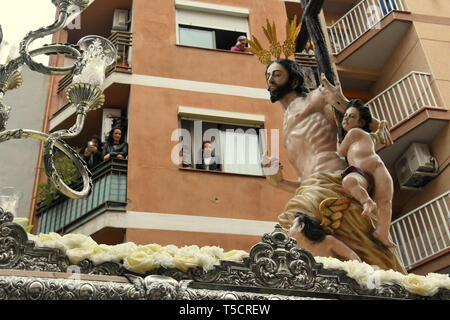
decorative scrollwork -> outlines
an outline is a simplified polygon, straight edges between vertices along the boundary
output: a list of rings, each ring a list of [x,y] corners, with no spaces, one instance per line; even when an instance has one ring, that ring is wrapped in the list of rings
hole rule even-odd
[[[343,270],[324,269],[322,263],[317,263],[309,252],[296,246],[295,240],[281,234],[281,228],[277,225],[273,233],[263,235],[263,242],[256,244],[250,251],[250,255],[242,262],[223,261],[211,271],[205,271],[200,267],[190,269],[186,272],[173,268],[160,268],[143,275],[134,273],[124,268],[123,264],[115,262],[107,262],[97,265],[89,260],[83,260],[77,266],[81,274],[104,276],[119,276],[127,278],[130,283],[110,283],[80,280],[76,286],[67,279],[59,279],[22,278],[18,280],[5,279],[0,276],[0,299],[154,299],[295,299],[300,298],[353,299],[364,298],[385,299],[450,300],[450,290],[442,288],[432,297],[415,295],[399,284],[384,284],[373,289],[363,288]],[[36,248],[33,241],[29,241],[23,228],[13,222],[13,215],[0,209],[0,269],[60,272],[68,272],[70,264],[68,258],[56,249],[44,248]]]
[[[282,229],[280,225],[277,225],[272,233],[263,235],[263,242],[256,245],[251,249],[249,258],[251,270],[256,274],[262,285],[267,285],[272,287],[289,288],[294,287],[304,289],[311,287],[313,282],[313,269],[316,264],[312,255],[304,249],[297,247],[295,239],[289,237]]]

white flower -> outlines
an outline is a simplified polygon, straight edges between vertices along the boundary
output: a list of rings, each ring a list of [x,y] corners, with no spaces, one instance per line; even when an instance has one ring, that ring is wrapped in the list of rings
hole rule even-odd
[[[93,254],[94,250],[94,247],[86,247],[82,248],[77,248],[67,249],[66,254],[72,264],[77,264],[86,259],[90,259]]]
[[[67,249],[80,248],[88,247],[97,245],[97,244],[91,237],[80,234],[66,234],[60,239],[63,244]]]
[[[173,245],[162,246],[158,244],[138,245],[131,242],[110,246],[103,244],[98,244],[90,237],[78,234],[70,234],[63,236],[53,233],[36,235],[28,234],[28,239],[33,240],[38,247],[57,248],[67,255],[72,264],[76,264],[85,259],[91,260],[94,264],[98,264],[109,261],[122,262],[125,268],[131,271],[144,274],[161,266],[167,268],[177,268],[185,273],[188,269],[200,266],[207,271],[212,269],[223,260],[240,262],[249,255],[245,250],[233,250],[226,252],[221,248],[216,246],[205,246],[200,248],[196,245],[186,246],[179,248]],[[402,273],[391,270],[383,270],[377,267],[355,261],[343,261],[330,257],[315,257],[316,261],[323,264],[324,268],[343,270],[363,287],[371,289],[376,288],[383,284],[390,284],[397,283],[402,285],[411,292],[421,295],[429,296],[433,295],[441,288],[450,289],[450,279],[449,275],[431,273],[426,276],[421,276],[413,274],[403,275]]]
[[[403,286],[409,291],[417,294],[427,296],[431,296],[435,294],[440,289],[436,286],[432,286],[434,285],[426,280],[425,276],[416,275],[411,273],[402,278],[402,282]]]
[[[154,269],[157,267],[156,262],[153,256],[146,253],[145,250],[141,250],[137,249],[129,255],[124,259],[124,267],[128,270],[141,274],[145,274],[145,273]]]
[[[447,274],[442,274],[432,273],[428,273],[426,277],[427,281],[428,281],[434,285],[442,288],[449,289],[450,291],[450,276]]]
[[[122,260],[138,248],[138,247],[135,243],[131,242],[126,242],[128,243],[124,243],[116,245],[111,246],[110,250],[113,257],[113,261],[118,262],[122,261]]]
[[[21,217],[17,217],[13,219],[13,223],[15,223],[19,225],[23,225],[22,226],[26,224],[27,222],[28,224],[29,219]]]
[[[222,258],[224,254],[224,250],[222,248],[215,246],[203,246],[205,247],[201,247],[200,250],[203,254],[206,254],[217,258],[220,259]]]
[[[238,262],[242,262],[244,258],[249,256],[249,255],[246,251],[240,250],[232,250],[225,253],[224,254],[222,260]]]
[[[174,258],[173,263],[176,268],[184,272],[186,272],[188,269],[193,268],[199,265],[199,261],[198,261],[197,257],[190,255],[178,254],[174,256]]]
[[[66,252],[66,248],[62,242],[61,241],[62,236],[57,233],[51,232],[47,234],[40,233],[37,240],[36,245],[37,246],[51,248],[59,249],[60,250],[64,253]]]
[[[173,268],[175,267],[174,262],[174,257],[170,254],[168,252],[160,251],[158,252],[154,252],[153,255],[158,265],[159,266],[167,268]]]
[[[220,264],[220,260],[214,255],[204,254],[206,253],[201,253],[197,255],[198,265],[202,267],[206,271],[212,270],[213,269],[215,265],[219,265]]]
[[[404,276],[405,275],[401,273],[393,270],[388,270],[376,269],[378,270],[374,270],[373,274],[369,276],[370,282],[367,283],[367,287],[370,289],[373,289],[383,284],[391,284],[398,283],[400,284]]]
[[[93,250],[89,259],[96,265],[106,262],[110,261],[117,262],[113,252],[112,247],[104,244],[99,244],[101,245],[94,245],[91,247]]]

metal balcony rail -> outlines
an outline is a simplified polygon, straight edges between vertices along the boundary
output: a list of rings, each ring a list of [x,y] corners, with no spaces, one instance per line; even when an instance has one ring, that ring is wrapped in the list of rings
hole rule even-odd
[[[123,31],[112,31],[110,36],[108,38],[113,44],[116,48],[118,53],[118,59],[117,64],[115,70],[111,70],[106,76],[107,76],[116,70],[119,69],[131,70],[131,66],[128,65],[127,61],[129,49],[132,47],[132,33]],[[58,95],[67,88],[71,84],[74,76],[70,73],[65,76],[58,82],[57,93]]]
[[[316,62],[315,54],[311,54],[296,52],[294,56],[295,56],[295,60],[300,66],[305,67],[318,67],[317,60]]]
[[[393,240],[397,245],[401,259],[406,268],[410,269],[419,263],[431,257],[447,251],[450,247],[450,191],[447,192],[392,222],[390,233]]]
[[[315,54],[310,54],[297,52],[293,55],[295,56],[295,60],[302,68],[304,75],[304,85],[311,90],[317,88],[320,84],[319,80],[320,78],[318,72],[318,66]]]
[[[376,29],[380,28],[379,22],[388,14],[393,11],[406,11],[405,0],[362,0],[342,17],[332,25],[327,28],[331,44],[333,54],[338,54],[354,42],[370,29]]]
[[[87,198],[77,200],[65,197],[60,198],[50,205],[46,207],[41,207],[37,209],[39,220],[37,234],[42,233],[56,232],[62,234],[67,233],[89,220],[107,210],[124,210],[127,203],[127,160],[113,159],[97,166],[93,171],[93,189]]]
[[[368,102],[367,105],[371,111],[373,116],[380,120],[387,120],[390,129],[410,117],[414,113],[424,107],[432,107],[443,108],[437,105],[436,99],[431,85],[432,81],[431,74],[422,72],[412,71]]]
[[[120,68],[131,69],[127,62],[130,48],[132,47],[132,33],[124,31],[112,31],[110,36],[108,38],[113,44],[116,48],[118,53],[118,59],[116,68]]]

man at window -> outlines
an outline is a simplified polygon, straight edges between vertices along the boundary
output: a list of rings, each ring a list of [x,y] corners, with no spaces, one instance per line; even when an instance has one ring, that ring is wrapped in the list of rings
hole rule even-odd
[[[236,43],[230,50],[234,52],[241,52],[246,53],[250,52],[246,49],[247,41],[247,37],[242,35],[237,38],[237,42]]]
[[[210,170],[221,171],[221,166],[218,162],[217,164],[215,157],[213,155],[213,149],[211,141],[204,141],[202,147],[202,163],[196,165],[196,169]]]

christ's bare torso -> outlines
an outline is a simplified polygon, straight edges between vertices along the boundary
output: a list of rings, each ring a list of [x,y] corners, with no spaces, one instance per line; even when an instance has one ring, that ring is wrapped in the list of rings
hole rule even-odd
[[[310,93],[307,97],[298,97],[291,102],[286,109],[284,116],[282,140],[287,152],[288,159],[295,169],[300,178],[304,179],[316,172],[335,170],[341,170],[345,168],[346,164],[336,153],[336,142],[337,130],[333,115],[332,107],[325,102],[320,96],[320,92],[324,88],[319,88]]]

